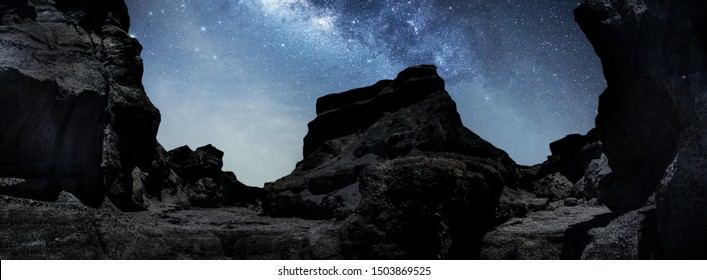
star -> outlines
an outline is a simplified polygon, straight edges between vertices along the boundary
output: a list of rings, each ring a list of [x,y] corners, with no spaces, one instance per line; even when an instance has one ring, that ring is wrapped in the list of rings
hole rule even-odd
[[[137,36],[143,46],[145,90],[163,114],[158,139],[167,149],[187,144],[194,147],[212,144],[225,151],[224,169],[236,172],[241,180],[254,186],[274,180],[290,172],[301,158],[302,138],[306,133],[308,122],[315,117],[315,101],[317,97],[369,85],[381,79],[390,79],[406,67],[419,64],[436,64],[466,126],[490,142],[509,153],[513,159],[522,164],[541,163],[549,153],[548,144],[570,133],[584,133],[592,128],[597,106],[597,97],[606,86],[601,71],[602,67],[591,46],[574,21],[572,12],[577,1],[554,0],[518,1],[512,6],[504,1],[424,0],[364,1],[280,0],[149,1],[126,0],[132,18],[130,36]]]

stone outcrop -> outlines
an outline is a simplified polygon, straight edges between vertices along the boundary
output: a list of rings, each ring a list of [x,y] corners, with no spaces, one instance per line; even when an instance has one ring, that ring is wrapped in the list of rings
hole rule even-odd
[[[262,188],[249,187],[239,181],[234,173],[222,171],[224,153],[211,145],[207,145],[193,151],[186,145],[167,152],[167,163],[181,180],[181,184],[186,194],[191,206],[202,207],[239,206],[247,206],[257,204],[263,193]]]
[[[704,143],[707,132],[707,101],[705,97],[706,79],[705,47],[707,20],[704,12],[707,8],[707,2],[694,0],[688,1],[649,0],[629,1],[586,0],[575,11],[576,19],[592,44],[603,64],[608,87],[600,98],[596,129],[617,182],[607,190],[615,199],[607,204],[613,209],[624,212],[643,207],[652,194],[656,193],[658,225],[665,258],[707,258],[707,181]]]
[[[454,153],[489,160],[486,164],[502,178],[501,185],[488,188],[500,193],[504,184],[513,184],[515,164],[506,153],[494,147],[464,127],[456,110],[456,105],[444,89],[444,81],[437,75],[435,66],[419,66],[404,70],[393,80],[385,80],[368,87],[322,97],[317,102],[317,117],[309,125],[309,131],[304,140],[304,158],[290,175],[266,186],[268,194],[264,208],[267,214],[278,216],[294,216],[315,219],[334,218],[343,219],[355,211],[361,202],[361,187],[360,175],[366,168],[375,164],[406,157],[423,157],[439,153]]]
[[[155,138],[160,120],[160,113],[151,103],[142,86],[141,45],[127,34],[130,24],[126,6],[122,0],[94,1],[64,0],[18,1],[0,2],[0,114],[0,178],[16,178],[23,181],[5,182],[0,188],[0,193],[21,197],[50,201],[55,201],[61,191],[72,193],[87,206],[99,207],[107,195],[114,205],[125,211],[143,210],[155,205],[181,207],[191,206],[256,205],[262,194],[262,190],[248,187],[239,182],[234,174],[221,171],[223,153],[209,146],[198,149],[194,155],[187,152],[184,159],[168,154]]]
[[[14,1],[0,3],[0,112],[0,177],[13,177],[36,181],[50,181],[50,187],[35,190],[27,196],[38,194],[56,197],[61,189],[73,193],[86,205],[99,206],[106,194],[120,207],[127,210],[134,209],[132,201],[132,173],[135,167],[147,167],[152,161],[160,115],[145,94],[141,81],[143,69],[140,57],[141,45],[127,33],[130,24],[125,3],[116,0],[102,1]]]
[[[393,80],[385,80],[368,87],[322,97],[317,102],[317,117],[309,125],[310,130],[304,140],[304,158],[290,175],[266,186],[265,213],[275,216],[292,216],[313,219],[345,219],[351,224],[346,233],[346,256],[350,258],[382,258],[386,259],[413,258],[477,258],[483,233],[493,225],[495,208],[502,190],[507,185],[516,185],[515,163],[503,152],[482,139],[463,126],[454,102],[444,89],[444,82],[438,75],[434,66],[424,65],[405,69]]]

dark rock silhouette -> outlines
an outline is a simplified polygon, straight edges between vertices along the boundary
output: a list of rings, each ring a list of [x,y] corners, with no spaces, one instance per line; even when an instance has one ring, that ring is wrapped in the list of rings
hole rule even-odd
[[[704,172],[707,168],[704,159],[707,155],[703,145],[706,134],[704,89],[705,85],[705,40],[707,25],[705,14],[707,4],[703,1],[593,1],[583,2],[575,11],[576,18],[601,59],[608,87],[600,97],[599,114],[596,119],[597,133],[602,141],[609,164],[619,182],[611,185],[608,190],[615,199],[606,202],[612,209],[623,212],[644,207],[651,196],[656,193],[658,225],[665,258],[707,258],[707,178]]]
[[[360,179],[362,198],[361,204],[353,219],[353,225],[348,228],[345,256],[353,258],[374,259],[466,259],[477,258],[483,236],[493,223],[495,207],[502,188],[507,179],[497,168],[495,161],[458,154],[439,153],[434,155],[417,157],[409,157],[388,161],[366,168]]]
[[[507,185],[514,185],[516,179],[515,164],[508,156],[464,127],[456,110],[455,104],[444,89],[444,81],[437,75],[435,66],[424,65],[405,69],[393,80],[385,80],[368,87],[323,97],[317,101],[318,117],[309,124],[310,130],[304,140],[304,159],[290,175],[266,186],[265,212],[274,216],[291,216],[311,219],[348,218],[352,225],[348,230],[346,256],[352,258],[476,258],[484,232],[493,225],[494,211],[502,189]]]
[[[124,1],[65,1],[4,1],[0,6],[0,24],[13,28],[3,28],[0,42],[0,101],[0,177],[15,177],[33,180],[49,180],[59,185],[53,191],[65,190],[74,194],[86,205],[99,206],[102,202],[106,194],[122,209],[135,209],[132,199],[132,173],[135,168],[148,166],[152,160],[160,114],[145,95],[141,82],[143,68],[140,57],[141,45],[128,35],[129,19]]]
[[[221,154],[211,153],[209,160],[202,160],[202,150],[197,150],[197,162],[172,161],[155,138],[161,116],[145,94],[141,81],[143,70],[140,44],[127,34],[130,23],[125,4],[121,0],[98,1],[56,1],[6,1],[0,4],[0,20],[3,27],[0,42],[0,103],[0,178],[22,178],[27,182],[0,187],[0,193],[49,201],[54,201],[62,190],[72,193],[86,205],[98,208],[104,201],[104,196],[108,196],[114,205],[125,211],[143,210],[151,205],[184,206],[208,206],[257,204],[261,190],[248,187],[239,182],[233,173],[221,173]],[[206,153],[214,152],[215,148],[204,147]]]
[[[602,242],[611,243],[593,234],[601,231],[615,233],[614,236],[624,236],[631,233],[621,232],[619,228],[613,227],[609,229],[604,228],[617,216],[599,202],[612,178],[612,170],[606,166],[606,158],[602,152],[602,143],[597,140],[591,131],[586,135],[571,135],[550,144],[551,154],[546,162],[532,167],[519,166],[518,171],[520,178],[516,186],[504,189],[496,209],[495,227],[484,236],[480,258],[485,259],[581,259],[588,248],[590,238],[597,238],[589,258],[598,256],[599,251],[608,247],[597,245]],[[638,256],[636,247],[633,254],[627,251],[625,256]],[[632,244],[626,243],[624,249],[631,248]],[[605,257],[612,258],[617,256],[607,253]]]
[[[211,145],[198,148],[194,151],[187,146],[177,148],[168,152],[168,164],[181,179],[188,198],[192,206],[203,207],[219,207],[225,205],[238,206],[246,206],[256,204],[258,200],[262,197],[263,191],[261,188],[250,187],[245,185],[238,181],[234,173],[222,171],[224,153]]]
[[[461,154],[489,160],[489,165],[503,177],[502,184],[512,184],[515,179],[515,164],[504,152],[494,147],[464,127],[456,110],[455,104],[444,89],[444,81],[437,75],[435,66],[419,66],[406,69],[394,80],[381,81],[372,86],[323,97],[317,101],[318,116],[309,125],[310,130],[304,140],[304,158],[290,175],[265,186],[268,194],[264,208],[267,213],[274,216],[292,216],[316,219],[334,218],[343,219],[355,211],[361,201],[360,184],[360,175],[366,167],[393,159],[417,156],[426,156],[444,152]]]

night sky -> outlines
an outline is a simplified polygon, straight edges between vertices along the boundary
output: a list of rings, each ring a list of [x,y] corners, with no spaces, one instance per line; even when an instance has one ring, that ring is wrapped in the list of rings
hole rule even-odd
[[[225,152],[224,169],[234,171],[243,183],[259,186],[288,174],[302,157],[302,139],[306,133],[306,124],[315,117],[315,101],[319,96],[369,85],[381,79],[391,79],[407,66],[436,63],[467,127],[509,154],[520,164],[533,164],[543,162],[549,153],[548,144],[570,133],[585,133],[594,126],[598,97],[605,87],[599,60],[573,18],[573,10],[580,1],[544,0],[485,1],[477,0],[361,1],[305,0],[127,0],[132,20],[130,33],[142,43],[145,72],[143,80],[148,95],[163,114],[158,139],[168,150],[186,144],[193,148],[211,143]]]

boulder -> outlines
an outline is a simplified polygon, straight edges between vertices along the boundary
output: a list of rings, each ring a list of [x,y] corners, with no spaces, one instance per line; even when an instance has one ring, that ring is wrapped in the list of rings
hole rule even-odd
[[[574,185],[565,177],[559,173],[555,173],[547,176],[537,181],[533,185],[533,193],[539,197],[548,198],[554,201],[564,199],[570,196]]]
[[[707,22],[704,12],[707,8],[707,2],[697,0],[679,1],[660,0],[640,1],[586,0],[575,11],[576,19],[592,44],[602,63],[608,87],[600,97],[596,128],[616,181],[607,191],[614,199],[606,204],[616,211],[625,212],[644,207],[649,197],[656,193],[658,225],[665,258],[707,258],[707,181],[704,143],[707,138],[707,100],[705,94],[707,66],[705,49]]]
[[[348,230],[348,257],[362,259],[477,259],[482,237],[493,224],[495,207],[504,185],[505,176],[497,171],[493,161],[455,154],[439,154],[434,156],[418,157],[408,157],[389,161],[369,167],[361,174],[360,188],[363,198],[352,225]]]

